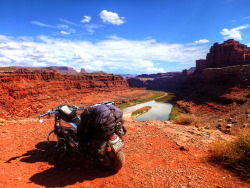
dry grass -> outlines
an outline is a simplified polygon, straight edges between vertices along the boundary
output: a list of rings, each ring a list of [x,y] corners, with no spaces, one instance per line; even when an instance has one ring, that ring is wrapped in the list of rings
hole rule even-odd
[[[250,177],[250,131],[249,129],[242,132],[233,140],[227,141],[220,141],[215,143],[212,147],[212,155],[214,159],[220,163],[234,168],[236,170],[245,178],[249,179]]]
[[[182,114],[178,116],[174,122],[174,123],[184,125],[191,125],[197,127],[201,127],[201,121],[198,117],[193,114]]]

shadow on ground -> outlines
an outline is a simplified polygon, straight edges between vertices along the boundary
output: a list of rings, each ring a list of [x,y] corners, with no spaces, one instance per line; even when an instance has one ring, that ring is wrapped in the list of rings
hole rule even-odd
[[[28,151],[28,152],[20,156],[13,157],[5,162],[8,163],[21,157],[21,162],[30,163],[44,162],[54,166],[41,172],[37,173],[30,177],[30,181],[42,186],[49,187],[62,187],[80,182],[94,180],[95,178],[99,178],[111,176],[116,173],[101,165],[93,161],[85,159],[80,155],[76,153],[70,152],[65,154],[61,151],[57,151],[56,149],[49,146],[47,142],[41,142],[36,145],[36,149]],[[44,168],[51,167],[44,164]]]

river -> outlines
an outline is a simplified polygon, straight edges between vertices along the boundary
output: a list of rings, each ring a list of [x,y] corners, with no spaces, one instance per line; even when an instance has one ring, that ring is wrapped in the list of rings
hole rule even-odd
[[[156,120],[167,121],[169,120],[170,113],[173,106],[172,104],[168,102],[171,98],[172,97],[167,96],[159,99],[150,101],[140,104],[123,109],[123,112],[128,112],[136,110],[145,106],[151,106],[152,108],[147,112],[135,118],[136,122],[137,121]]]

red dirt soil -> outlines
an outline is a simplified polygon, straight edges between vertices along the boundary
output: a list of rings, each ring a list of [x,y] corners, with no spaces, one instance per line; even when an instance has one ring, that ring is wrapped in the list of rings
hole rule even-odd
[[[155,121],[138,122],[130,121],[126,121],[125,125],[128,131],[124,152],[126,156],[126,164],[117,174],[100,165],[92,161],[87,161],[77,154],[71,153],[67,154],[62,158],[62,152],[57,151],[53,148],[49,147],[46,141],[46,136],[53,126],[53,117],[44,120],[44,124],[40,124],[37,119],[33,118],[8,121],[0,126],[1,139],[0,148],[0,160],[1,164],[0,177],[0,187],[183,187],[236,187],[250,187],[249,183],[240,179],[234,172],[227,170],[216,164],[210,162],[208,146],[213,141],[218,138],[228,139],[229,135],[224,135],[218,131],[197,130],[196,128],[188,126],[174,125],[169,122]]]

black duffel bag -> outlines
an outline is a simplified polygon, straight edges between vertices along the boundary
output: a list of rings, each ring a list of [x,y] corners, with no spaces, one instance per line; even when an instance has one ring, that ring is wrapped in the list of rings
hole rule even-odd
[[[89,110],[89,120],[88,118],[89,127],[96,133],[101,136],[106,138],[114,133],[117,126],[121,126],[123,125],[123,121],[122,117],[123,113],[119,108],[114,105],[114,102],[106,101],[108,102],[105,102],[99,103],[90,107],[89,106],[88,112]]]

